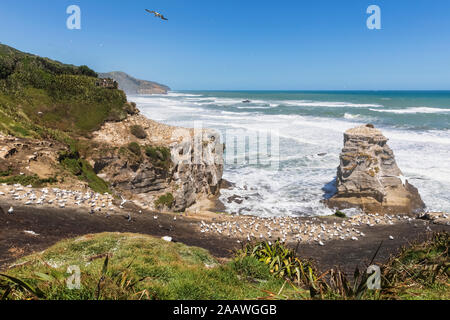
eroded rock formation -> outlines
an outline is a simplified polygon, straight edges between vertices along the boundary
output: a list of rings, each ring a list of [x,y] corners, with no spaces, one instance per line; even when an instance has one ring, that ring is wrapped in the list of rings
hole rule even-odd
[[[409,183],[397,165],[393,152],[387,144],[388,140],[379,130],[370,125],[366,125],[347,130],[344,134],[344,147],[340,156],[340,164],[338,168],[336,185],[337,189],[336,195],[328,200],[328,205],[333,208],[343,209],[348,208],[360,208],[367,213],[376,213],[385,214],[389,213],[404,214],[411,214],[422,211],[425,206],[416,188]]]
[[[175,211],[182,211],[192,205],[201,198],[213,196],[218,193],[223,171],[223,148],[218,133],[212,130],[198,130],[179,128],[162,124],[148,119],[141,115],[134,115],[121,122],[108,122],[98,131],[94,133],[94,142],[99,146],[90,156],[90,162],[99,177],[109,182],[117,190],[122,191],[145,207]]]

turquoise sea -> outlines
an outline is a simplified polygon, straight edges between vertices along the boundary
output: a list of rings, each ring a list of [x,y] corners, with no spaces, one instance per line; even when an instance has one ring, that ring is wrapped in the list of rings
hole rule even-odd
[[[194,127],[194,121],[201,122],[203,126],[218,129],[227,145],[227,150],[237,150],[235,156],[244,160],[237,163],[226,162],[224,177],[236,185],[230,190],[223,190],[221,198],[230,213],[266,215],[323,215],[332,213],[321,201],[332,192],[332,181],[335,176],[343,143],[343,132],[356,125],[372,123],[390,139],[389,144],[394,151],[399,166],[412,184],[418,188],[429,210],[450,211],[450,91],[303,91],[176,91],[165,95],[133,96],[128,98],[136,102],[144,114],[152,119],[172,125]],[[249,149],[236,147],[240,143],[227,138],[227,133],[234,130],[250,136],[256,132],[270,131],[270,137],[276,138],[279,145],[279,166],[277,170],[259,163],[249,162]],[[235,195],[241,197],[242,203],[228,202],[228,198]]]

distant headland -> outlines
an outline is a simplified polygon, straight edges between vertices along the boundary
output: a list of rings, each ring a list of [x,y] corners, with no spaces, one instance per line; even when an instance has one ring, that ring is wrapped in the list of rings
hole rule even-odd
[[[114,72],[104,73],[99,73],[99,78],[110,78],[114,80],[119,83],[119,88],[124,91],[127,95],[142,94],[166,94],[171,89],[167,86],[151,81],[137,79],[123,72],[119,71]]]

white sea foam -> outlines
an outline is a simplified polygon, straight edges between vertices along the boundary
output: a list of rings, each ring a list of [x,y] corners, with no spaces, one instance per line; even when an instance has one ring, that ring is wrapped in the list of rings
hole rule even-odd
[[[336,107],[342,108],[346,107],[351,108],[376,108],[383,107],[383,105],[375,104],[361,104],[346,102],[319,101],[297,100],[287,100],[283,101],[278,102],[283,105],[297,106],[302,107],[331,107],[338,108]]]
[[[175,96],[138,96],[129,98],[137,103],[144,115],[170,124],[193,127],[195,121],[202,120],[205,127],[216,128],[224,135],[228,129],[237,129],[250,132],[269,129],[278,134],[280,141],[280,171],[270,170],[262,166],[225,164],[224,178],[236,184],[235,188],[222,191],[221,199],[230,213],[265,215],[325,215],[333,212],[322,204],[325,191],[321,189],[335,177],[340,153],[342,149],[342,135],[345,130],[368,121],[369,117],[347,112],[340,118],[315,117],[296,114],[265,114],[263,109],[271,109],[275,107],[290,106],[369,108],[374,111],[381,111],[389,109],[378,109],[382,105],[339,102],[326,102],[299,100],[293,101],[255,100],[248,104],[243,104],[241,98],[231,98],[196,96],[187,96],[179,93]],[[450,130],[439,130],[417,131],[397,129],[392,127],[378,126],[390,140],[389,144],[394,151],[398,163],[403,172],[420,191],[430,210],[450,211],[450,170],[448,164],[450,157]],[[228,202],[228,198],[236,194],[245,200],[241,203]],[[245,157],[241,153],[237,158],[242,161]],[[438,108],[427,108],[422,110],[430,111]],[[244,112],[233,112],[242,108]],[[324,152],[327,156],[316,156]]]
[[[450,113],[450,109],[439,108],[423,107],[410,107],[412,108],[400,109],[370,109],[371,111],[380,112],[390,113],[399,114],[415,114],[420,113],[429,114],[438,113],[436,114],[443,113]]]
[[[356,114],[356,115],[348,113],[345,113],[344,116],[345,119],[355,119],[360,117],[362,115]]]
[[[264,106],[250,106],[246,107],[238,106],[237,109],[270,109],[270,107]]]
[[[184,93],[180,92],[171,91],[169,92],[168,92],[167,96],[172,97],[200,97],[203,95],[195,94]]]

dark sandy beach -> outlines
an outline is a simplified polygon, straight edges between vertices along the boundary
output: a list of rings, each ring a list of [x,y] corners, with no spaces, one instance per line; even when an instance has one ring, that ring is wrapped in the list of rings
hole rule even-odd
[[[126,212],[106,218],[103,214],[90,214],[83,210],[22,207],[14,207],[14,214],[6,214],[9,203],[1,203],[4,213],[0,213],[0,269],[5,269],[17,259],[26,255],[44,250],[59,241],[65,239],[93,233],[110,232],[125,232],[146,234],[157,237],[170,236],[176,241],[192,246],[197,246],[209,250],[211,254],[218,258],[229,258],[235,249],[240,247],[237,239],[199,233],[195,227],[199,220],[178,215],[175,222],[174,215],[145,212],[141,214],[131,208],[132,222],[127,221]],[[317,261],[320,269],[325,270],[336,265],[342,266],[346,272],[352,273],[356,265],[361,265],[370,260],[382,241],[383,243],[376,259],[380,263],[385,261],[402,247],[412,242],[425,239],[431,233],[426,231],[427,225],[434,231],[450,231],[450,226],[437,225],[426,223],[420,220],[414,220],[414,223],[405,222],[389,225],[360,228],[367,235],[358,241],[346,240],[336,240],[327,242],[326,246],[320,246],[316,244],[299,244],[298,249],[298,255],[304,258],[311,258]],[[37,236],[25,233],[24,231],[34,231]],[[391,234],[395,240],[388,239]]]

